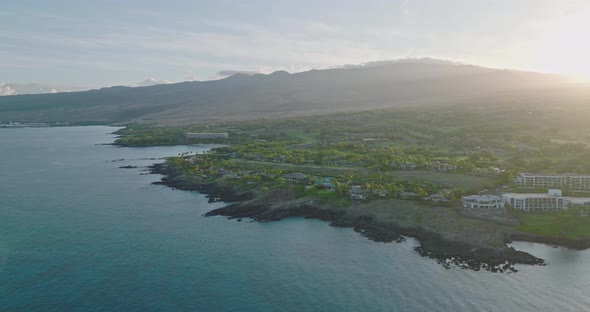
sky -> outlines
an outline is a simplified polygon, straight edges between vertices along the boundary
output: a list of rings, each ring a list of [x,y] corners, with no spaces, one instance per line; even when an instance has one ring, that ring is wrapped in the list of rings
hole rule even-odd
[[[568,74],[590,78],[590,1],[584,0],[404,0],[376,1],[338,0],[265,1],[133,0],[37,0],[4,1],[0,6],[0,91],[3,83],[24,84],[36,83],[67,87],[72,86],[95,87],[117,85],[136,85],[158,82],[219,79],[229,74],[242,71],[268,73],[278,70],[293,72],[385,60],[416,57],[433,57],[492,67]]]

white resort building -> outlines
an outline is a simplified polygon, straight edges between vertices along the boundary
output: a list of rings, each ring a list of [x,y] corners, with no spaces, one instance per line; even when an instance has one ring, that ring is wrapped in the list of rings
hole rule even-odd
[[[545,174],[521,173],[515,178],[515,182],[521,187],[526,188],[551,189],[566,189],[577,192],[590,192],[590,174],[575,174],[571,173],[561,174]]]
[[[568,186],[569,190],[579,192],[583,192],[590,191],[590,175],[586,174],[568,174]]]
[[[504,208],[504,202],[502,197],[494,195],[471,195],[467,196],[461,196],[462,203],[464,208],[477,209],[491,209]]]
[[[567,210],[567,204],[562,194],[561,190],[550,189],[548,193],[513,193],[503,194],[502,196],[506,204],[508,204],[516,210],[523,211],[552,211]]]
[[[511,193],[503,194],[502,197],[505,203],[511,206],[516,210],[523,211],[559,211],[566,210],[570,207],[575,206],[590,206],[590,198],[572,197],[566,197],[562,196],[562,191],[558,189],[551,189],[546,193]]]
[[[564,188],[565,184],[566,177],[564,175],[560,175],[525,173],[521,173],[516,177],[515,181],[520,187],[533,188],[545,189],[558,188]]]

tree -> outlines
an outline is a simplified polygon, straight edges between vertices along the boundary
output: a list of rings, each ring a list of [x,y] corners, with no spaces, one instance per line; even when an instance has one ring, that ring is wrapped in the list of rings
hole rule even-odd
[[[428,195],[428,194],[422,187],[418,186],[416,186],[415,189],[415,193],[420,197],[427,197]]]
[[[354,173],[351,171],[347,171],[344,176],[346,185],[351,185],[354,178]]]

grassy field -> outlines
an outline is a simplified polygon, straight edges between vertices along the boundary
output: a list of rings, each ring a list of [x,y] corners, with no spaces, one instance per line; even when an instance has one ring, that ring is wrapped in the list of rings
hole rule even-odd
[[[426,182],[448,187],[455,187],[462,188],[466,190],[480,190],[484,188],[492,188],[495,184],[493,178],[489,177],[476,176],[463,174],[418,170],[398,170],[394,171],[391,171],[386,174],[390,175],[394,180],[413,182]]]
[[[551,213],[520,213],[516,215],[521,222],[519,230],[529,233],[542,236],[565,237],[565,238],[574,239],[585,238],[590,237],[590,217],[581,217],[578,211],[570,211],[566,213],[559,213],[555,214]]]

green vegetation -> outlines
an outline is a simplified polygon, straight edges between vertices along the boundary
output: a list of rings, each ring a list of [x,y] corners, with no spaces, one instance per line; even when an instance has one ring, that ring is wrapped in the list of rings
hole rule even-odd
[[[131,125],[118,132],[121,136],[117,143],[121,145],[150,145],[204,143],[210,142],[190,142],[185,137],[186,132],[229,132],[230,138],[224,146],[216,148],[204,155],[185,155],[168,159],[169,165],[180,168],[184,174],[212,181],[224,181],[244,190],[263,193],[282,188],[292,188],[298,198],[315,198],[319,203],[345,206],[351,203],[351,186],[360,185],[363,199],[418,199],[435,194],[440,194],[450,201],[447,206],[459,206],[455,200],[466,194],[473,194],[487,188],[491,193],[501,186],[505,191],[526,192],[537,191],[517,189],[512,181],[517,172],[590,172],[590,140],[582,126],[575,124],[559,128],[560,121],[549,118],[550,112],[524,107],[495,106],[491,107],[473,105],[433,109],[405,108],[270,120],[256,120],[199,125],[189,127],[161,128],[143,125]],[[590,222],[577,211],[557,214],[523,213],[515,214],[522,222],[521,231],[538,235],[573,238],[590,237]],[[287,182],[283,175],[295,172],[306,174],[306,178],[295,182]],[[425,222],[425,215],[418,214],[408,217],[418,222]],[[330,178],[331,191],[322,181]],[[561,115],[565,112],[557,110],[550,113]]]
[[[586,216],[581,216],[579,209],[570,208],[567,212],[553,213],[533,213],[529,212],[525,213],[518,213],[517,216],[521,223],[519,230],[529,233],[541,236],[559,237],[571,239],[590,238],[590,217]]]
[[[134,124],[118,132],[121,136],[116,143],[125,146],[187,144],[202,143],[228,143],[232,145],[228,152],[237,152],[240,159],[251,160],[258,154],[268,162],[281,156],[287,157],[281,163],[325,165],[352,168],[370,168],[382,171],[399,170],[410,164],[415,164],[419,170],[430,168],[440,171],[481,176],[497,176],[493,168],[503,169],[505,173],[500,179],[506,181],[517,172],[590,172],[590,150],[588,146],[590,142],[590,124],[585,122],[587,114],[575,109],[567,110],[562,107],[533,108],[526,105],[487,105],[483,104],[461,105],[437,108],[402,108],[279,119],[263,119],[244,121],[212,123],[183,127],[157,127]],[[228,132],[230,138],[225,142],[192,141],[185,138],[186,132]]]
[[[401,189],[426,195],[438,192],[446,188],[459,189],[461,193],[470,193],[510,184],[516,173],[524,171],[562,172],[590,172],[588,139],[584,132],[574,137],[568,128],[557,128],[558,123],[546,117],[548,112],[525,107],[473,105],[469,107],[462,106],[426,109],[418,108],[403,108],[270,120],[269,119],[194,125],[189,127],[156,127],[134,124],[118,132],[121,136],[115,144],[131,146],[206,143],[226,143],[230,145],[215,149],[214,155],[233,161],[234,169],[279,174],[290,172],[302,172],[308,175],[333,177],[340,182],[348,172],[355,178],[350,183],[369,185],[374,189],[383,189],[392,182]],[[227,141],[192,141],[185,138],[186,132],[228,132],[230,137]]]

